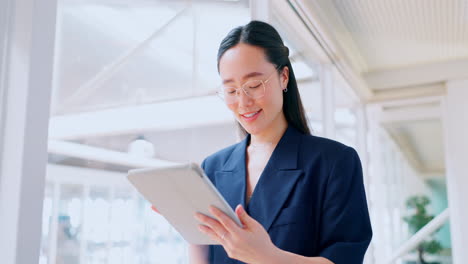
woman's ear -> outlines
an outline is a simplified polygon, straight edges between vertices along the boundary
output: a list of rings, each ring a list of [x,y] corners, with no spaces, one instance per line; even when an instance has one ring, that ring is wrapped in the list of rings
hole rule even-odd
[[[282,90],[286,89],[288,84],[289,78],[289,68],[286,66],[285,66],[282,71],[280,77],[280,81],[282,86]]]

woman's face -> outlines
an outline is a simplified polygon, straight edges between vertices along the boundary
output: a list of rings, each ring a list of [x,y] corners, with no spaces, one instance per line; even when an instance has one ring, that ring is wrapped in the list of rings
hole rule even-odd
[[[265,86],[265,93],[263,97],[255,99],[248,96],[240,90],[237,95],[237,102],[227,103],[228,108],[232,111],[238,121],[248,133],[254,135],[267,133],[273,130],[282,122],[286,122],[283,112],[283,91],[287,86],[289,72],[286,66],[281,74],[278,74],[275,65],[267,61],[266,56],[263,49],[252,45],[240,43],[226,51],[222,56],[219,62],[219,70],[224,86],[239,88],[248,81],[253,80],[268,80]]]

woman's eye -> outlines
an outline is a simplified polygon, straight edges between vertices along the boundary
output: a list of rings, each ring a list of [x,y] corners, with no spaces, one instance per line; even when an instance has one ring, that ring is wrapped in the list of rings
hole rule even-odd
[[[260,87],[261,85],[261,83],[255,83],[257,84],[252,84],[248,86],[250,89],[255,89]]]
[[[225,88],[225,93],[231,95],[236,93],[236,89],[231,88],[227,88],[226,90]]]

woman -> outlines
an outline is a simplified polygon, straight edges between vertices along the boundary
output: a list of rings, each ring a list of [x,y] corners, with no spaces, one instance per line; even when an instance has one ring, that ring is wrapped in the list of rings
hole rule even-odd
[[[239,227],[223,213],[215,208],[209,208],[215,219],[199,213],[195,216],[200,222],[200,230],[222,245],[215,246],[190,246],[190,263],[269,263],[361,264],[372,235],[363,183],[362,170],[358,156],[354,149],[334,141],[310,135],[289,56],[289,52],[276,30],[264,22],[252,21],[246,25],[232,30],[221,43],[218,53],[218,70],[223,82],[220,94],[228,108],[232,111],[246,136],[243,141],[220,151],[203,160],[202,167],[208,176],[237,214],[244,226]]]

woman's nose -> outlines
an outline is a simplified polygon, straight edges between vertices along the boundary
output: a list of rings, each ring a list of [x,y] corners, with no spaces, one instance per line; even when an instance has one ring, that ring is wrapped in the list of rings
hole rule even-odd
[[[252,103],[253,99],[246,94],[243,90],[240,90],[237,96],[238,96],[238,102],[240,106],[250,105]]]

